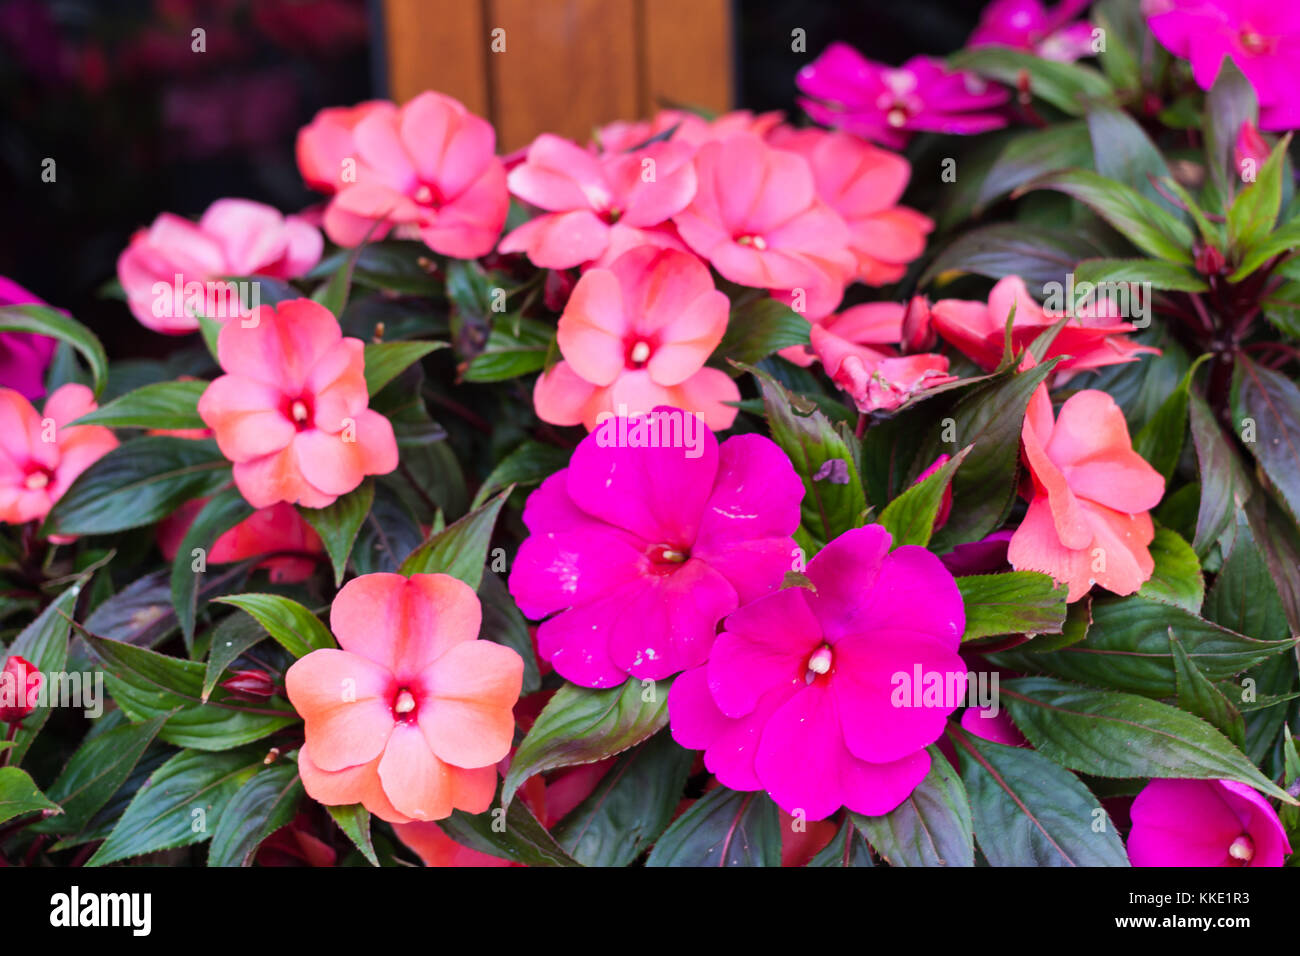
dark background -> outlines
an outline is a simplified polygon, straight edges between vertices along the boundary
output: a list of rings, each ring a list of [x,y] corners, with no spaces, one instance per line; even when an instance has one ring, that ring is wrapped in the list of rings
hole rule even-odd
[[[123,304],[100,294],[132,232],[164,211],[196,217],[216,198],[232,196],[259,200],[292,212],[320,199],[302,185],[293,157],[295,133],[321,108],[385,94],[382,29],[379,0],[0,0],[0,272],[93,327],[113,356],[164,355],[177,340],[147,331],[132,319]],[[833,40],[847,41],[871,58],[897,64],[918,53],[943,55],[961,46],[975,25],[985,0],[803,0],[734,0],[737,107],[795,109],[794,73]],[[807,54],[791,52],[792,24],[807,30]],[[206,53],[191,52],[191,30],[198,24],[206,29]],[[48,157],[56,161],[56,182],[41,182],[42,163]]]

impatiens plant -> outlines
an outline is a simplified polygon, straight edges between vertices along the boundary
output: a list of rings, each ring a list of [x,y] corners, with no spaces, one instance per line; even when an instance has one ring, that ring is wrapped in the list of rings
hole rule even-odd
[[[287,213],[241,199],[217,200],[196,219],[163,210],[119,256],[120,322],[173,336],[166,360],[112,360],[85,325],[5,279],[0,293],[0,864],[575,866],[1289,866],[1300,843],[1300,651],[1300,207],[1292,164],[1298,18],[1287,4],[1194,0],[997,0],[962,52],[886,65],[836,41],[816,50],[795,78],[803,114],[670,110],[608,124],[580,143],[547,133],[505,158],[489,123],[443,93],[324,109],[297,136],[297,167],[322,203]]]

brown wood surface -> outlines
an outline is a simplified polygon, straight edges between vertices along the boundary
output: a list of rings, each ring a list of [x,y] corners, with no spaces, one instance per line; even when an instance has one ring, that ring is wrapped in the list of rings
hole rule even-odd
[[[628,120],[650,115],[666,102],[721,110],[728,108],[732,98],[732,66],[730,0],[384,0],[390,96],[401,103],[427,88],[449,93],[495,124],[501,151],[518,149],[546,130],[585,143],[597,125],[620,119]],[[505,52],[491,51],[492,30],[505,29]]]

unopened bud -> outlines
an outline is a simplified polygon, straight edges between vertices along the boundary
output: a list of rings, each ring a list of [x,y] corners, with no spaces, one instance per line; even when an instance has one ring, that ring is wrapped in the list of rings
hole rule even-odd
[[[1220,274],[1224,268],[1226,261],[1222,252],[1213,244],[1198,242],[1194,250],[1194,262],[1196,270],[1201,274],[1207,276]]]
[[[220,686],[235,696],[245,699],[259,700],[271,697],[276,692],[276,685],[269,675],[264,671],[253,669],[236,671],[226,680],[222,682]]]
[[[36,709],[44,676],[32,663],[21,657],[15,655],[9,657],[0,675],[0,721],[13,724],[19,723]]]

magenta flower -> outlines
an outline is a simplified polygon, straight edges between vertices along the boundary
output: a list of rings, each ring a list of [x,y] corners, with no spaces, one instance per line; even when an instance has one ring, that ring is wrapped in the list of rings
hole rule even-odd
[[[848,131],[895,149],[904,147],[913,131],[931,131],[955,134],[976,134],[1007,125],[1004,116],[988,111],[1005,104],[1010,96],[1004,88],[991,85],[974,73],[950,71],[940,59],[916,56],[897,68],[868,60],[850,46],[839,42],[831,44],[817,60],[801,69],[796,78],[797,85],[809,98],[799,102],[814,121]]]
[[[1280,867],[1291,850],[1284,828],[1272,806],[1257,792],[1245,784],[1227,780],[1155,779],[1136,796],[1131,809],[1132,829],[1126,844],[1132,866]]]
[[[705,665],[686,672],[675,682],[669,697],[671,732],[681,746],[704,750],[705,765],[723,785],[739,790],[765,790],[789,814],[801,809],[809,820],[823,819],[842,807],[868,815],[884,814],[898,806],[927,774],[931,760],[924,748],[941,737],[948,714],[965,703],[966,668],[957,652],[965,625],[964,606],[954,580],[934,554],[913,545],[890,551],[891,537],[881,526],[873,525],[841,534],[808,563],[806,573],[813,587],[790,587],[744,607],[728,617]]]
[[[1300,6],[1268,0],[1148,0],[1144,4],[1149,26],[1158,41],[1176,56],[1190,60],[1195,82],[1203,89],[1210,89],[1225,57],[1229,57],[1253,85],[1260,105],[1260,128],[1267,130],[1288,130],[1300,127],[1300,75],[1294,68],[1300,51]]]
[[[1070,62],[1092,53],[1092,25],[1087,22],[1069,22],[1089,5],[1090,0],[1065,0],[1050,13],[1040,0],[995,0],[984,11],[977,27],[968,41],[968,47],[1002,46],[1033,53],[1045,59]]]
[[[523,518],[531,534],[520,547],[508,585],[523,614],[536,620],[554,614],[537,629],[539,652],[566,679],[588,687],[613,687],[628,678],[660,679],[705,662],[721,619],[738,607],[778,588],[798,553],[791,536],[799,523],[803,486],[783,452],[770,440],[754,434],[733,437],[720,445],[705,423],[679,410],[660,407],[651,416],[609,417],[576,448],[569,466],[548,478],[528,499]],[[648,448],[647,435],[671,438],[670,429],[686,439],[674,445],[665,439]]]

